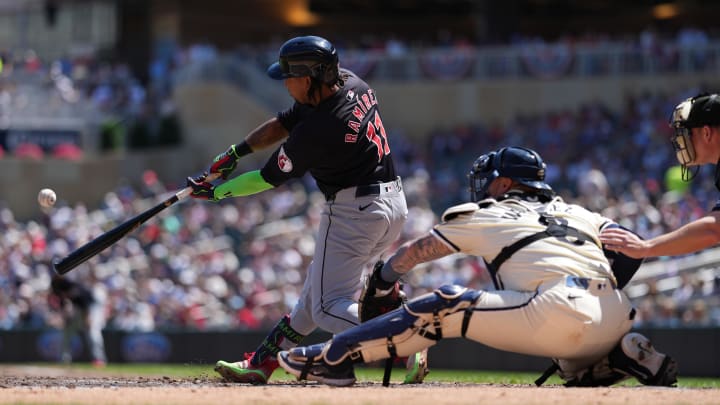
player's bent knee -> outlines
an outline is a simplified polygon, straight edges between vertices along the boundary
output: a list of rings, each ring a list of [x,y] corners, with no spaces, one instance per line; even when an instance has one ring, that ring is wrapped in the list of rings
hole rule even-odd
[[[455,312],[458,310],[474,305],[481,293],[481,292],[456,285],[443,285],[432,292],[411,300],[407,303],[408,311],[416,315],[421,316],[429,314],[445,314]]]
[[[413,299],[401,308],[370,320],[352,329],[336,335],[325,355],[325,360],[330,364],[337,364],[349,355],[356,356],[360,353],[364,361],[368,362],[386,358],[392,355],[407,356],[433,345],[444,337],[458,337],[463,316],[448,317],[448,315],[473,307],[481,292],[457,286],[444,286],[432,292]],[[454,331],[450,335],[442,331]]]

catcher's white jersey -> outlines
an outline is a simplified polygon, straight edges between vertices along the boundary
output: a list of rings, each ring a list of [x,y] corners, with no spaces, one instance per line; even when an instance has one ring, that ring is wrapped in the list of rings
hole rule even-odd
[[[547,226],[540,221],[541,214],[549,215],[559,222],[584,233],[588,240],[579,245],[570,237],[546,237],[535,241],[519,249],[502,264],[494,275],[498,291],[483,291],[474,306],[465,337],[499,349],[520,353],[562,359],[564,370],[570,372],[592,365],[608,353],[632,326],[632,308],[629,298],[618,289],[608,261],[604,256],[598,237],[600,230],[613,221],[575,205],[567,204],[560,198],[544,203],[509,198],[501,201],[489,200],[452,207],[443,214],[442,222],[434,227],[432,233],[455,251],[482,257],[490,264],[503,248],[530,235],[546,230]],[[464,310],[443,317],[444,337],[460,336],[460,327],[464,321]],[[418,349],[411,344],[406,349],[413,350]],[[397,345],[404,350],[406,345]]]
[[[601,228],[613,221],[577,205],[565,203],[561,198],[557,197],[549,203],[533,202],[511,198],[500,201],[490,199],[475,203],[469,203],[449,208],[442,216],[442,222],[434,227],[432,233],[455,251],[481,257],[488,263],[492,262],[503,248],[525,237],[545,230],[548,226],[540,222],[540,214],[545,213],[590,236],[594,241],[577,244],[570,238],[547,237],[536,241],[520,249],[501,265],[496,276],[496,284],[502,289],[521,291],[535,291],[542,284],[568,275],[589,278],[607,278],[615,282],[609,263],[602,251],[598,237]]]

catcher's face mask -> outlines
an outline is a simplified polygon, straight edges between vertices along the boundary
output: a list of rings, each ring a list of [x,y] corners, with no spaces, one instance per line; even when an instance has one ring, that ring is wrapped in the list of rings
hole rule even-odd
[[[498,171],[493,164],[496,152],[492,152],[487,154],[482,155],[476,159],[468,175],[469,182],[470,200],[476,202],[489,197],[488,190],[493,181],[500,176]]]
[[[691,138],[692,134],[691,129],[687,125],[687,121],[692,107],[693,99],[689,98],[679,104],[674,110],[671,117],[670,124],[674,131],[673,137],[671,138],[671,142],[676,155],[676,158],[682,167],[682,180],[687,181],[691,180],[696,176],[698,169],[691,171],[687,168],[690,166],[697,166],[696,159],[696,155]]]

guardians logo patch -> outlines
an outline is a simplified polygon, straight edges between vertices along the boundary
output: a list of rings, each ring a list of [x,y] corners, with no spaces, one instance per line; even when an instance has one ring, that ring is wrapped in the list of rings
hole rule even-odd
[[[285,152],[283,147],[281,146],[280,150],[278,154],[278,166],[281,171],[287,173],[291,172],[293,168],[293,166],[292,162]]]

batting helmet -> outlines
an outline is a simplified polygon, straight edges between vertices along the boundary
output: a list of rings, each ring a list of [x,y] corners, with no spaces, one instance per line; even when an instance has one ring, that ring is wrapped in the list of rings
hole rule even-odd
[[[468,175],[470,186],[470,197],[472,201],[479,201],[488,197],[488,190],[492,182],[499,177],[507,177],[518,183],[536,190],[541,194],[548,196],[554,195],[552,188],[545,181],[545,170],[546,166],[539,154],[532,150],[520,147],[505,147],[498,150],[482,155],[476,159]]]
[[[329,85],[335,84],[339,79],[339,72],[338,55],[333,45],[326,39],[316,36],[303,36],[290,39],[281,46],[279,53],[279,61],[272,64],[266,71],[272,79],[281,80],[292,77],[303,77],[307,76]]]

